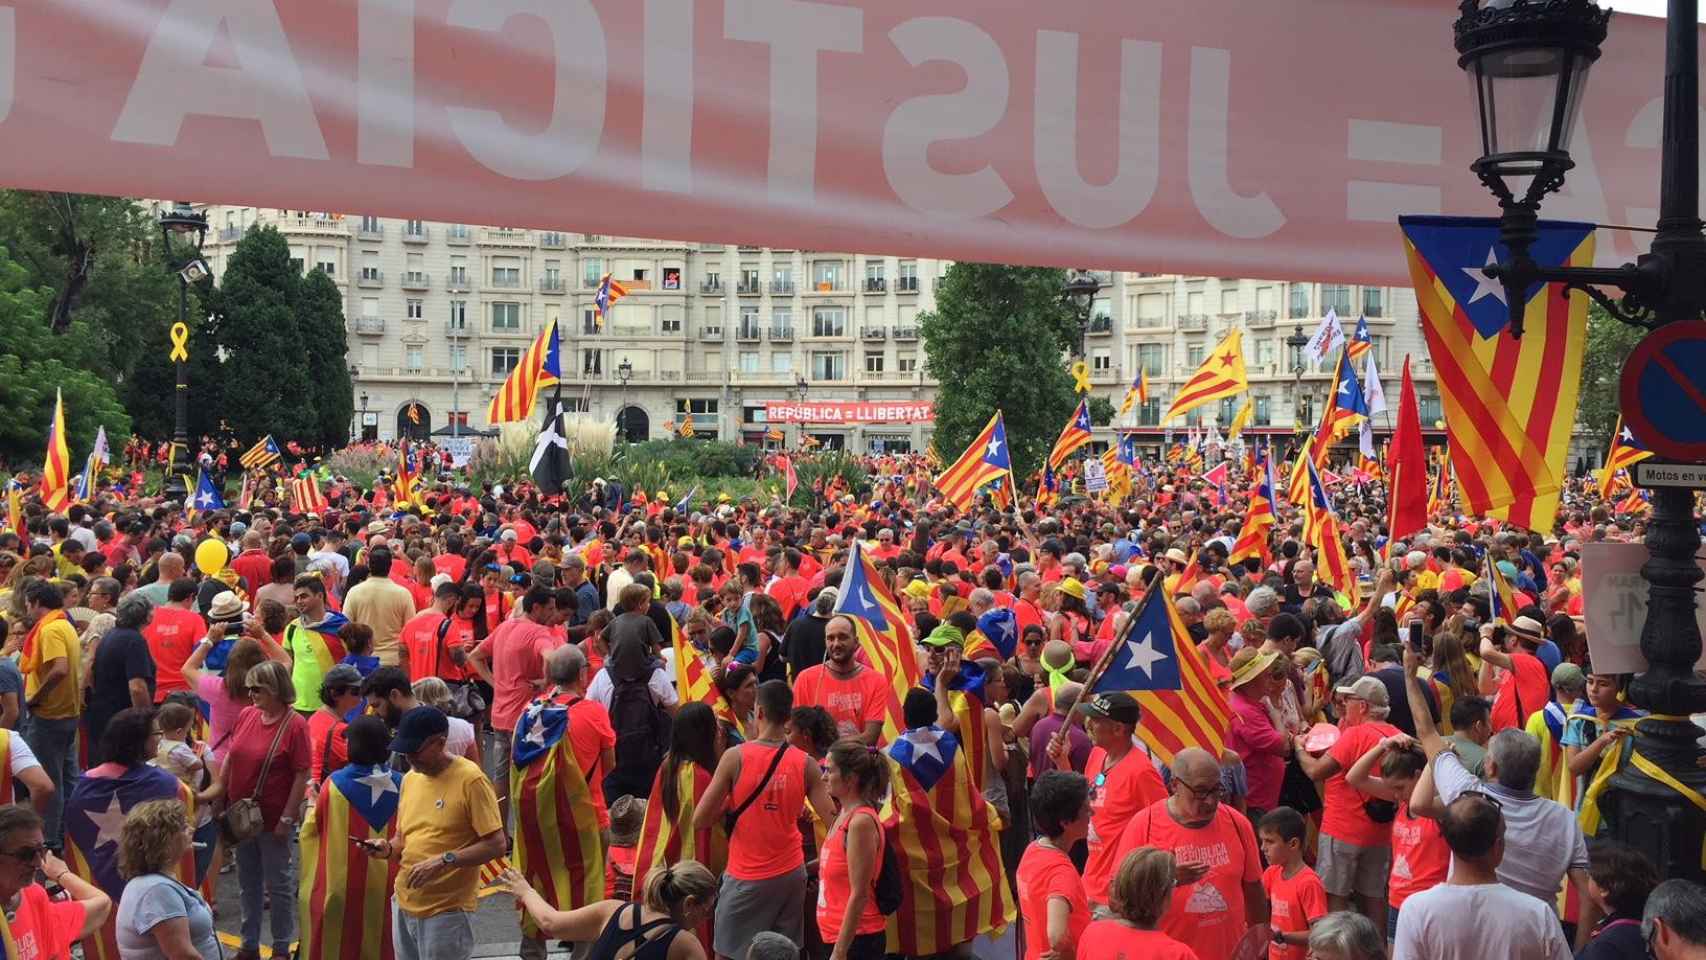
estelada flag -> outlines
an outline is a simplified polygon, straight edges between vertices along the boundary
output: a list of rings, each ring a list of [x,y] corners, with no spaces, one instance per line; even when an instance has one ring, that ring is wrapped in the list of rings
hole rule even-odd
[[[1218,344],[1193,375],[1179,390],[1170,406],[1160,419],[1163,424],[1196,408],[1221,398],[1235,395],[1248,389],[1245,364],[1241,346],[1241,330],[1233,327]]]
[[[959,723],[958,735],[971,757],[987,757],[987,729],[982,721],[985,704],[984,686],[987,678],[983,669],[976,661],[962,659],[960,672],[949,684],[947,698]],[[971,764],[970,774],[975,789],[981,791],[985,784],[987,769],[985,764]],[[934,693],[937,678],[927,673],[922,678],[922,687]],[[994,650],[988,650],[987,654],[996,654]]]
[[[300,830],[301,878],[298,894],[300,938],[298,960],[389,960],[393,955],[391,902],[399,861],[376,859],[354,844],[357,840],[394,840],[402,774],[382,766],[347,765],[333,773],[321,785]]]
[[[118,873],[118,855],[127,813],[143,802],[166,799],[183,805],[193,824],[194,796],[189,787],[160,767],[142,766],[113,777],[81,777],[73,787],[64,807],[65,857],[68,866],[76,875],[107,893],[116,903],[121,897],[127,881]],[[120,960],[116,940],[115,910],[98,931],[82,942],[86,960]],[[194,888],[195,863],[192,849],[176,864],[175,880]]]
[[[1057,468],[1062,464],[1076,451],[1091,442],[1093,428],[1088,406],[1088,400],[1084,399],[1079,402],[1072,416],[1064,427],[1047,458],[1047,467]]]
[[[693,817],[694,809],[711,782],[712,773],[689,759],[674,773],[673,798],[666,796],[665,779],[670,776],[669,763],[660,766],[652,786],[636,851],[634,870],[636,878],[643,878],[653,867],[675,864],[688,859],[700,862],[715,875],[721,875],[727,863],[727,840],[720,817],[707,824],[698,824]]]
[[[1466,513],[1491,515],[1530,530],[1550,532],[1557,512],[1580,387],[1589,297],[1556,284],[1536,284],[1522,293],[1522,339],[1510,336],[1510,310],[1503,285],[1481,273],[1484,264],[1509,261],[1495,218],[1400,217],[1405,249],[1444,409],[1452,458]],[[1540,222],[1530,254],[1540,267],[1591,266],[1594,261],[1594,225],[1585,223]]]
[[[886,841],[898,859],[903,878],[900,907],[889,920],[886,952],[929,957],[984,934],[1001,931],[1014,918],[1014,908],[999,850],[1000,816],[974,784],[970,768],[983,765],[983,756],[973,756],[956,735],[933,726],[906,731],[887,748],[890,764],[890,792],[881,812]]]
[[[568,736],[570,700],[545,695],[531,702],[516,724],[509,793],[515,812],[514,866],[545,899],[560,909],[572,910],[604,899],[605,854],[596,806]],[[524,936],[543,936],[536,924],[524,915],[522,922]]]
[[[1159,578],[1155,578],[1140,608],[1094,669],[1088,684],[1090,694],[1121,691],[1130,693],[1140,703],[1141,719],[1136,734],[1163,763],[1171,763],[1178,750],[1199,746],[1217,757],[1222,753],[1232,720],[1225,694],[1217,686]]]
[[[861,647],[871,665],[888,681],[883,739],[890,740],[903,730],[901,704],[907,692],[921,684],[921,673],[906,617],[861,540],[855,538],[841,583],[835,612],[852,617],[857,629]]]

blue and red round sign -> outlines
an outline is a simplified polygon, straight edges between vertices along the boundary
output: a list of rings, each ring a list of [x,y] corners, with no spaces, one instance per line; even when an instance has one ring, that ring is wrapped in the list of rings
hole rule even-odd
[[[1672,323],[1653,331],[1636,345],[1624,367],[1620,383],[1620,400],[1624,422],[1638,440],[1660,458],[1688,462],[1706,461],[1706,321]]]

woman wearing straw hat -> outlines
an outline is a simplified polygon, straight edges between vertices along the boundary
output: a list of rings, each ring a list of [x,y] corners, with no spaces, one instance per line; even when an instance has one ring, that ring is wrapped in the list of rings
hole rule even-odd
[[[1283,680],[1277,669],[1279,652],[1245,648],[1231,659],[1232,689],[1229,699],[1233,720],[1227,745],[1244,763],[1248,786],[1247,803],[1249,816],[1255,820],[1278,805],[1285,772],[1285,760],[1292,752],[1291,735],[1278,728],[1268,701]]]

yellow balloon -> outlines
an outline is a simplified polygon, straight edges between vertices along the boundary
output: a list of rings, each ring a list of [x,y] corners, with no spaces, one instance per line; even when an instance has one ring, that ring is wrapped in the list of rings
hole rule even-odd
[[[219,540],[210,538],[201,542],[196,548],[194,558],[196,566],[203,574],[211,576],[224,569],[229,559],[229,551],[226,545]]]

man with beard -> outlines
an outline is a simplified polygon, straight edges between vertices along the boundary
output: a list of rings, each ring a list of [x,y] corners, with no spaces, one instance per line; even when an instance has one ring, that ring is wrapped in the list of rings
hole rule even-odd
[[[889,687],[878,671],[858,662],[855,657],[859,644],[854,623],[849,617],[839,615],[831,618],[824,628],[825,650],[824,662],[801,671],[794,684],[796,706],[818,706],[826,710],[835,722],[840,737],[859,738],[869,745],[876,745],[881,735]]]
[[[402,667],[379,667],[363,681],[361,690],[367,701],[369,712],[379,717],[394,733],[398,728],[404,715],[421,704],[414,696],[407,672]],[[407,757],[400,753],[393,753],[391,760],[392,768],[400,772],[407,772],[409,768]]]

